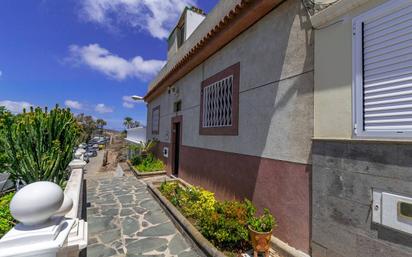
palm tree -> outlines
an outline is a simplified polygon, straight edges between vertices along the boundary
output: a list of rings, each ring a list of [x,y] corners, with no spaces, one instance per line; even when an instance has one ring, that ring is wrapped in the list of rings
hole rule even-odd
[[[105,120],[101,119],[97,119],[96,121],[96,125],[99,130],[100,130],[100,134],[104,133],[103,132],[103,127],[108,124],[107,123]]]
[[[141,123],[138,121],[133,121],[131,124],[130,128],[136,128],[141,126]]]
[[[128,129],[131,127],[131,126],[133,122],[133,119],[130,117],[125,117],[124,120],[123,124],[127,130]]]
[[[79,116],[78,114],[77,119],[81,121],[79,121],[82,127],[84,132],[84,136],[83,140],[87,140],[86,141],[90,140],[91,137],[93,133],[97,127],[97,125],[92,116],[86,116],[83,114],[82,114]]]

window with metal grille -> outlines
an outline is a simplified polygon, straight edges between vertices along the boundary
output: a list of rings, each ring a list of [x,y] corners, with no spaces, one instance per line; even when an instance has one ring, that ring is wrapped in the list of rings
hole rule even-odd
[[[384,4],[361,15],[353,20],[353,67],[354,127],[355,135],[367,137],[412,137],[412,2],[408,0],[396,0]]]
[[[152,109],[152,134],[159,134],[160,120],[160,106],[157,106]]]
[[[239,78],[240,63],[237,63],[218,73],[202,82],[201,99],[200,130],[200,134],[209,135],[237,135],[238,131],[238,124]]]
[[[232,110],[233,88],[233,76],[231,75],[210,85],[203,88],[203,121],[202,125],[204,128],[217,127],[224,127],[232,125]]]

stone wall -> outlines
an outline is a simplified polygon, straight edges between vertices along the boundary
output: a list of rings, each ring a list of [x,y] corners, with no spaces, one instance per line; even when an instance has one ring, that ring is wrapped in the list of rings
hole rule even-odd
[[[377,188],[385,191],[412,196],[412,144],[356,141],[319,141],[314,141],[313,150],[312,193],[312,257],[338,256],[347,257],[355,256],[362,257],[401,257],[412,256],[412,236],[371,223],[371,212],[372,188]]]

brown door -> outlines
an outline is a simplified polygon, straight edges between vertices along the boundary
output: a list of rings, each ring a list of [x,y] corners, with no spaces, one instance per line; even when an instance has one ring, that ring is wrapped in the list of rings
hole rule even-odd
[[[178,177],[180,160],[180,156],[181,138],[181,130],[182,132],[181,125],[181,117],[179,116],[172,119],[172,175]]]

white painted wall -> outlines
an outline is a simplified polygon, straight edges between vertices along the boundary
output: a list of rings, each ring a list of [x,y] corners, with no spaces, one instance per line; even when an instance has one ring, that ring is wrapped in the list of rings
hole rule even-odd
[[[314,137],[320,139],[352,139],[352,31],[352,19],[362,13],[385,2],[385,0],[369,0],[365,5],[364,0],[358,0],[351,2],[346,0],[341,3],[349,2],[348,6],[352,4],[364,3],[361,6],[351,10],[350,12],[344,13],[330,21],[330,25],[321,27],[315,30],[315,77],[314,112]],[[335,11],[333,5],[330,10],[326,9],[326,11]],[[324,19],[330,19],[330,16],[325,14]],[[333,16],[337,13],[332,12]],[[318,24],[322,22],[317,20]]]
[[[127,135],[126,140],[132,143],[146,142],[146,128],[144,127],[138,127],[136,128],[132,128],[127,130]]]
[[[219,51],[174,84],[179,90],[179,96],[165,92],[148,104],[148,138],[156,138],[161,141],[170,143],[171,123],[171,117],[178,115],[183,115],[182,145],[243,154],[306,164],[310,162],[311,138],[313,134],[313,42],[311,25],[300,0],[291,0],[284,3],[240,35]],[[209,136],[199,135],[200,95],[201,81],[240,61],[239,136]],[[160,135],[151,135],[151,115],[152,109],[160,104]],[[178,113],[173,113],[173,102],[182,99],[182,111]]]
[[[195,12],[189,9],[186,11],[185,24],[185,40],[187,40],[190,36],[196,29],[205,18],[205,16],[201,14]]]

